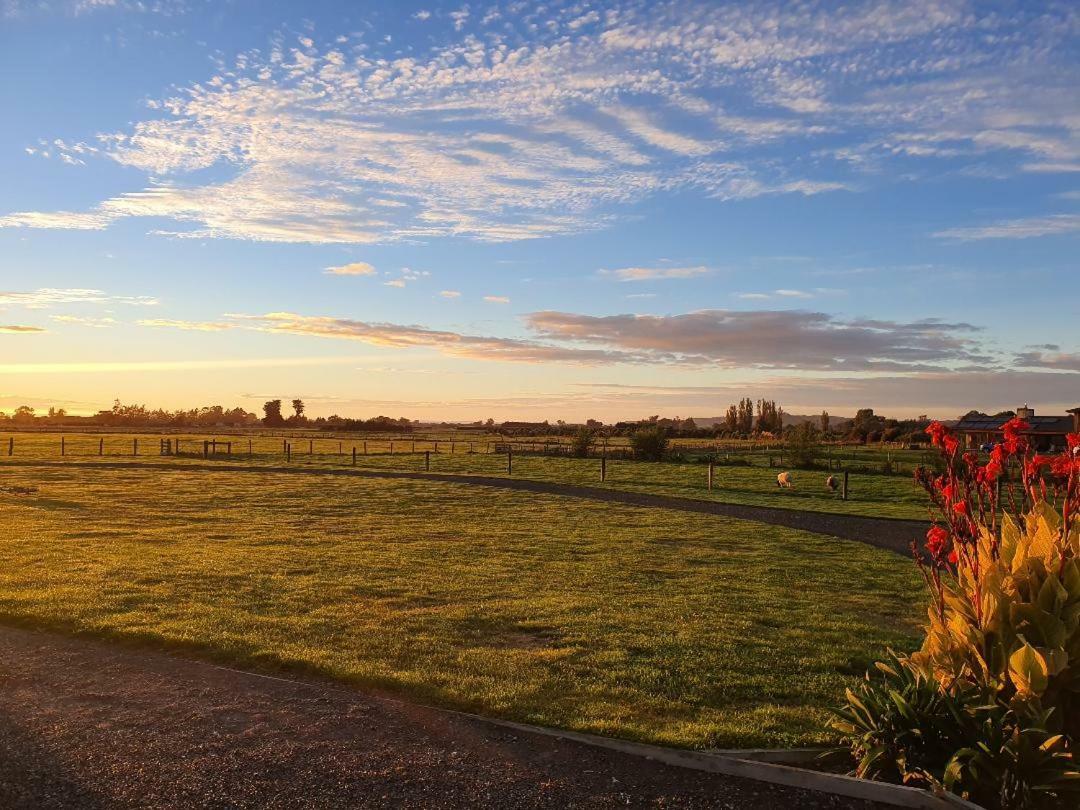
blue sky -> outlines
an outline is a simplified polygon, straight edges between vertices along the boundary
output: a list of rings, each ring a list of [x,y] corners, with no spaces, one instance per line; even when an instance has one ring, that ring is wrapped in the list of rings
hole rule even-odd
[[[1073,3],[876,2],[872,3],[306,3],[181,0],[0,0],[0,102],[6,111],[0,139],[0,410],[25,402],[90,411],[119,399],[176,408],[211,401],[257,409],[265,398],[302,396],[312,413],[454,418],[625,419],[653,413],[715,415],[741,395],[776,397],[792,412],[870,408],[897,415],[1011,407],[1026,401],[1051,410],[1080,405],[1080,272],[1080,9]]]

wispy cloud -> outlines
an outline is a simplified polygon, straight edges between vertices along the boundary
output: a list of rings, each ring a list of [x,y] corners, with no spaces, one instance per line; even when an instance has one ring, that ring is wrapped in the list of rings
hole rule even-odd
[[[0,334],[28,334],[43,333],[48,331],[40,327],[23,325],[12,325],[0,325]]]
[[[1036,217],[999,221],[989,225],[946,229],[935,233],[935,237],[965,241],[992,239],[1021,239],[1070,234],[1080,232],[1080,214],[1056,214],[1042,217]]]
[[[510,298],[506,296],[492,295],[487,295],[482,297],[485,302],[499,304],[510,304]]]
[[[57,288],[41,288],[27,292],[0,292],[0,307],[13,306],[35,309],[41,309],[63,304],[101,304],[139,306],[157,306],[160,302],[155,296],[121,296],[108,294],[101,290],[72,288],[61,289]]]
[[[236,324],[228,322],[204,321],[191,321],[172,319],[141,319],[135,322],[140,326],[154,328],[172,328],[187,331],[210,332],[219,332],[234,328]]]
[[[75,150],[80,141],[49,149],[76,162],[105,158],[146,173],[147,184],[82,211],[18,211],[0,217],[0,227],[100,229],[127,217],[166,219],[171,236],[319,243],[367,243],[452,236],[492,241],[535,238],[602,227],[637,202],[660,194],[694,191],[726,201],[770,194],[817,194],[858,186],[849,173],[888,160],[982,159],[1005,154],[1005,170],[1070,166],[1080,161],[1080,125],[1068,54],[1078,15],[1066,6],[1050,14],[1018,7],[1011,15],[985,13],[959,0],[884,0],[855,8],[824,4],[627,3],[604,14],[577,5],[549,6],[542,20],[523,4],[510,4],[483,14],[466,4],[448,13],[452,30],[426,52],[402,52],[396,44],[361,42],[357,35],[319,43],[312,37],[239,54],[217,74],[150,104],[146,120],[102,137],[92,152]],[[475,34],[479,17],[500,20],[500,26]],[[204,170],[224,164],[233,169],[225,179]]]
[[[641,361],[640,357],[632,353],[603,349],[567,347],[531,340],[471,335],[450,331],[429,329],[424,327],[359,321],[351,319],[303,315],[283,312],[260,315],[236,315],[236,320],[249,328],[273,334],[288,334],[357,341],[378,346],[397,348],[431,348],[443,354],[462,358],[533,363],[556,363],[591,364]]]
[[[455,299],[460,298],[461,295],[460,291],[452,290],[442,290],[439,294],[441,297],[449,299]]]
[[[610,270],[603,269],[598,272],[603,277],[622,282],[634,282],[692,278],[705,275],[710,272],[706,266],[687,266],[683,267],[629,267]]]

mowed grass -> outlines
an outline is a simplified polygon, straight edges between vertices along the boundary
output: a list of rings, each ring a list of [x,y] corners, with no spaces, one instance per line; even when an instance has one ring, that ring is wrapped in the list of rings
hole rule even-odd
[[[843,688],[888,647],[911,648],[921,612],[922,586],[910,560],[856,543],[750,522],[436,482],[195,471],[110,470],[81,465],[68,468],[2,470],[3,484],[39,487],[33,496],[0,495],[0,618],[31,625],[151,643],[249,667],[298,668],[356,684],[383,687],[434,704],[529,722],[681,746],[786,746],[824,742],[825,707],[837,704]]]
[[[600,482],[600,460],[537,455],[515,454],[512,473],[515,477],[733,503],[810,511],[909,519],[927,519],[927,498],[909,476],[851,472],[848,501],[824,487],[828,472],[793,470],[794,489],[778,489],[775,478],[782,468],[764,466],[764,457],[754,457],[755,466],[715,466],[713,490],[707,490],[707,465],[702,463],[654,463],[608,459],[606,482]],[[425,467],[424,451],[434,448],[434,441],[395,439],[392,455],[389,439],[293,439],[289,461],[282,452],[282,438],[255,434],[251,439],[251,456],[247,438],[231,437],[233,454],[211,456],[209,461],[274,466],[281,465],[343,467],[352,466],[351,449],[358,447],[357,467],[405,471],[422,471]],[[202,462],[203,435],[174,436],[188,455],[161,457],[157,435],[139,435],[138,456],[133,455],[133,436],[72,434],[65,438],[66,461],[164,461],[178,464]],[[488,442],[473,442],[475,453],[468,453],[469,443],[439,441],[439,453],[430,453],[430,471],[438,473],[507,476],[507,455],[483,452],[490,446]],[[60,460],[60,434],[17,434],[16,451],[11,460]],[[0,464],[8,460],[5,445],[0,441]],[[104,457],[97,457],[100,438],[104,438]],[[882,462],[886,454],[878,452]]]

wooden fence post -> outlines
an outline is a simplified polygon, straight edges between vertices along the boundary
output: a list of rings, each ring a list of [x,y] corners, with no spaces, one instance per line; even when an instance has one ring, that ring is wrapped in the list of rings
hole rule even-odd
[[[313,440],[309,440],[309,455],[313,455]]]
[[[512,448],[508,447],[507,454],[507,474],[512,476]]]
[[[367,442],[363,440],[363,452],[365,456],[368,454]]]
[[[233,442],[230,441],[226,442],[226,454],[229,456],[233,455],[232,454],[232,443]]]
[[[9,437],[8,450],[8,456],[13,456],[14,441],[14,437]]]
[[[352,451],[352,466],[356,466],[357,451],[355,446],[353,446]]]
[[[842,495],[842,500],[846,501],[848,499],[849,479],[849,473],[846,469],[843,476]]]
[[[430,451],[424,451],[425,459],[425,471],[430,471]]]
[[[203,446],[203,455],[204,459],[208,457],[209,453],[209,441],[204,439]]]
[[[343,448],[342,443],[343,442],[339,441],[339,446],[338,455],[344,454],[343,453]]]
[[[291,462],[291,444],[286,442],[285,451],[286,449],[286,458],[287,462]]]
[[[394,442],[390,440],[389,447],[389,451],[390,455],[394,455]]]
[[[134,456],[138,456],[138,439],[136,438],[134,439],[133,440],[133,454]]]
[[[601,457],[601,467],[600,478],[601,482],[606,482],[606,455]]]
[[[707,479],[707,489],[711,491],[713,489],[714,469],[714,463],[711,459],[708,464]]]
[[[65,456],[66,452],[65,443],[65,438],[63,435],[61,438],[61,444],[60,448],[62,457]]]
[[[248,444],[248,453],[249,457],[253,455],[252,442],[252,441],[249,437]]]
[[[103,438],[99,438],[99,456],[103,456],[103,452],[104,440]]]

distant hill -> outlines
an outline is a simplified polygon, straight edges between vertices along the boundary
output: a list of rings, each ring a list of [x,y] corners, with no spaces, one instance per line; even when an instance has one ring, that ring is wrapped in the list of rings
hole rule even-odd
[[[798,425],[808,421],[818,425],[820,418],[820,414],[795,414],[783,413],[783,425]],[[700,427],[710,427],[715,424],[724,422],[725,416],[716,417],[693,417],[694,422]],[[830,424],[834,428],[852,421],[852,417],[830,415]]]

